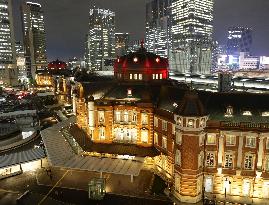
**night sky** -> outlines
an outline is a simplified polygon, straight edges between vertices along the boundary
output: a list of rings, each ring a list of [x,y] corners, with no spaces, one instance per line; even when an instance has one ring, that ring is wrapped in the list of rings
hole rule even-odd
[[[116,32],[128,32],[132,34],[134,39],[140,39],[144,37],[145,29],[145,4],[147,0],[96,0],[95,2],[91,0],[32,0],[41,4],[45,13],[45,25],[47,36],[47,49],[49,61],[57,58],[65,60],[74,56],[80,57],[83,55],[85,38],[88,28],[88,17],[89,10],[95,4],[97,7],[110,9],[116,12]],[[254,55],[265,55],[269,56],[269,7],[269,0],[215,0],[214,19],[214,38],[221,43],[226,43],[227,29],[230,26],[235,26],[239,25],[246,26],[253,28],[253,45],[252,50]],[[14,7],[15,27],[15,33],[17,40],[21,40],[21,25],[19,5],[23,0],[13,0]]]

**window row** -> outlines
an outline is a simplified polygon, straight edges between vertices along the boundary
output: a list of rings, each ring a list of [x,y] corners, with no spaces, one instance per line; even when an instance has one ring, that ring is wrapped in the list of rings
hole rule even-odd
[[[161,120],[162,128],[163,131],[167,131],[167,126],[168,122],[164,120]],[[160,126],[158,125],[159,123],[158,124],[159,120],[157,117],[154,117],[154,126],[156,127]]]
[[[183,123],[183,119],[180,117],[178,117],[176,123],[179,126],[185,127],[194,128],[204,127],[206,122],[206,119],[205,118],[195,119],[191,119],[187,118],[185,123]]]
[[[129,79],[132,80],[143,80],[143,75],[141,74],[129,74]]]
[[[252,148],[256,148],[257,142],[257,138],[254,136],[246,136],[245,148],[246,147]],[[235,146],[236,144],[236,136],[234,135],[226,135],[225,138],[225,142],[226,146]],[[216,145],[217,141],[216,136],[216,134],[210,133],[208,134],[207,135],[207,142],[206,140],[207,145]],[[268,137],[266,144],[266,148],[269,149],[269,139]]]
[[[242,168],[246,170],[253,170],[255,165],[255,159],[256,155],[251,153],[247,153],[244,157],[243,166]],[[227,152],[224,154],[224,158],[223,167],[225,168],[234,169],[235,167],[235,155],[231,152]],[[216,167],[217,165],[217,163],[216,152],[211,151],[213,152],[206,152],[206,154],[205,165],[208,167]],[[263,166],[265,171],[269,171],[269,155],[266,155],[264,162],[264,166]],[[201,159],[199,158],[199,160],[203,160]]]
[[[136,123],[137,121],[137,112],[133,111],[115,111],[115,115],[114,116],[115,122],[131,122]],[[149,121],[148,118],[148,114],[146,113],[141,113],[141,124],[144,125],[148,125]],[[99,118],[99,122],[101,122],[100,120],[104,119],[103,118]]]
[[[135,143],[137,142],[137,138],[138,134],[136,129],[134,128],[130,129],[126,128],[115,128],[113,132],[114,134],[114,140],[124,142],[131,142]],[[149,139],[149,131],[146,129],[142,129],[141,132],[141,142],[144,143],[148,143]],[[99,140],[105,140],[105,127],[99,127],[99,132],[98,134]]]
[[[234,111],[232,106],[228,106],[226,109],[226,112],[224,114],[225,117],[232,117],[234,113]],[[240,113],[244,116],[252,116],[252,112],[249,110],[245,110]],[[264,117],[268,117],[269,115],[269,111],[265,111],[261,113],[261,116]]]

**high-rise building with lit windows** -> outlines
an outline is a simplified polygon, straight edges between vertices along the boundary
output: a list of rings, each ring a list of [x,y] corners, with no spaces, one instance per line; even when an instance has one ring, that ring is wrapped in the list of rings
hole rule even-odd
[[[245,27],[229,27],[228,30],[227,50],[227,53],[230,55],[235,55],[239,56],[239,53],[242,52],[250,52],[251,47],[252,43],[252,29]]]
[[[115,52],[117,56],[121,56],[126,55],[128,51],[128,47],[130,39],[130,34],[128,33],[115,33]]]
[[[16,58],[17,65],[18,71],[18,78],[20,82],[25,82],[25,84],[28,80],[27,75],[27,71],[25,61],[25,51],[23,43],[21,41],[17,41],[16,43],[15,41]]]
[[[213,6],[214,0],[173,0],[171,5],[172,27],[172,44],[173,48],[169,56],[171,64],[170,68],[176,72],[182,73],[199,74],[210,74],[212,66],[212,53],[214,44],[212,40],[213,26]],[[183,70],[182,63],[186,66]]]
[[[35,74],[37,69],[45,69],[47,66],[46,43],[46,38],[44,18],[44,13],[40,4],[31,2],[24,2],[21,7],[22,15],[22,24],[25,49],[25,53],[27,70],[27,75],[31,78],[35,79]]]
[[[172,12],[172,19],[173,23],[172,27],[173,37],[178,40],[184,40],[188,41],[212,38],[213,28],[213,0],[173,0],[171,8]]]
[[[170,48],[171,50],[171,0],[153,0],[149,2],[148,2],[146,6],[146,35],[145,44],[148,51],[153,52],[163,57],[168,57],[169,51]]]
[[[86,67],[90,70],[102,70],[102,62],[106,59],[111,59],[115,57],[115,13],[107,9],[92,8],[94,9],[90,9],[89,24],[89,30],[86,38],[86,55],[85,53]]]
[[[15,47],[15,43],[13,25],[12,7],[11,0],[0,0],[0,84],[6,84],[13,85],[17,84],[17,74],[18,76],[16,65]]]

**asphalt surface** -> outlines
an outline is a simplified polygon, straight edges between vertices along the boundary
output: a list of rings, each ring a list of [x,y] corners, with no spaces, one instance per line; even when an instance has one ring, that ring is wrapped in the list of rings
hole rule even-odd
[[[111,194],[106,194],[103,200],[99,201],[89,200],[88,196],[88,192],[84,190],[80,190],[57,187],[51,192],[52,186],[37,185],[35,172],[28,172],[17,176],[9,178],[4,179],[0,181],[0,205],[11,205],[16,204],[16,199],[21,195],[27,191],[29,191],[29,193],[23,197],[17,204],[26,205],[37,205],[48,193],[48,196],[42,204],[46,205],[47,204],[53,205],[62,204],[70,204],[83,205],[87,204],[98,205],[105,205],[109,204],[115,205],[119,204],[120,205],[172,205],[172,201],[161,199],[163,200],[151,198],[135,197],[124,196]]]

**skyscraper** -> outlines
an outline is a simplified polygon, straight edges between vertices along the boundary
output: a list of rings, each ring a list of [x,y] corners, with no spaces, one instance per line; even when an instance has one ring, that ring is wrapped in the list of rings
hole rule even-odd
[[[227,53],[230,55],[239,55],[240,52],[250,52],[251,47],[252,43],[252,29],[245,27],[229,27],[228,30],[227,50]]]
[[[25,52],[23,44],[21,41],[17,41],[16,43],[15,41],[16,58],[18,70],[18,79],[22,82],[27,82],[27,71],[25,61]]]
[[[15,44],[14,35],[13,24],[12,7],[11,0],[0,0],[0,84],[6,84],[13,85],[17,84],[17,74],[18,76],[16,65]]]
[[[37,69],[43,69],[47,67],[46,44],[46,37],[44,21],[44,14],[41,5],[37,3],[28,2],[23,3],[21,8],[22,14],[22,19],[23,23],[22,24],[25,49],[26,58],[27,74],[29,78],[35,78],[35,74]]]
[[[163,57],[168,57],[169,51],[171,48],[171,0],[152,0],[151,2],[147,3],[146,8],[146,47],[149,52],[153,52]]]
[[[179,40],[189,41],[205,39],[212,39],[213,27],[213,0],[173,0],[172,5],[172,28],[173,36],[174,40]]]
[[[173,0],[171,8],[172,22],[172,43],[173,49],[170,55],[171,68],[174,72],[196,74],[210,74],[212,65],[212,57],[213,43],[212,39],[213,27],[213,0]],[[184,70],[181,64],[187,65]]]
[[[142,40],[133,40],[129,42],[128,48],[128,52],[136,52],[140,47],[141,49],[141,42],[144,42],[144,39],[140,39]]]
[[[115,50],[117,56],[122,56],[127,54],[129,42],[130,40],[130,34],[128,33],[115,33],[115,40],[116,44],[114,45],[116,45]]]
[[[86,38],[86,52],[85,57],[86,63],[86,67],[91,70],[102,70],[102,62],[108,59],[115,58],[115,13],[107,9],[92,8],[94,9],[90,9],[89,26],[89,31]]]

